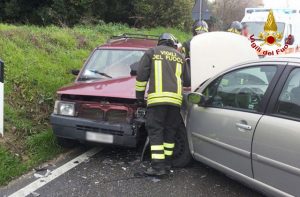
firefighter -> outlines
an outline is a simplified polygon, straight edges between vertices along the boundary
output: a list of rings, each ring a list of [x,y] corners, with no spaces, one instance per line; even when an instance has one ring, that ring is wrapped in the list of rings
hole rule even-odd
[[[194,36],[204,33],[208,32],[208,27],[207,23],[203,20],[199,21],[196,21],[193,25],[192,29],[193,35]],[[187,60],[188,65],[190,65],[190,45],[191,39],[189,39],[189,40],[183,43],[181,52],[185,55],[186,62]]]
[[[249,34],[249,32],[248,25],[246,23],[242,23],[243,28],[242,31],[242,35],[248,38]]]
[[[241,35],[242,35],[243,25],[238,21],[233,21],[230,26],[228,30],[226,31],[234,33]]]
[[[144,94],[148,83],[147,110],[146,127],[150,141],[151,159],[151,167],[146,170],[144,174],[155,176],[166,175],[171,167],[171,160],[175,146],[174,139],[182,119],[180,113],[180,109],[182,102],[182,86],[189,86],[190,84],[189,75],[185,60],[181,53],[177,51],[177,40],[172,34],[164,33],[159,38],[157,47],[149,50],[144,54],[140,61],[137,73],[136,84],[136,96],[140,104],[144,102]]]

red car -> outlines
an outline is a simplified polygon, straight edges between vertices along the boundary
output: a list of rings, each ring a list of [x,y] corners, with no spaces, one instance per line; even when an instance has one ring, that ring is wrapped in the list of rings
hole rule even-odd
[[[138,107],[135,95],[135,76],[138,63],[145,51],[157,45],[157,37],[146,35],[123,34],[122,36],[113,37],[105,44],[98,47],[93,51],[81,70],[73,70],[72,73],[78,75],[73,85],[61,88],[57,91],[58,99],[55,103],[54,113],[51,116],[51,122],[54,133],[57,137],[59,145],[68,146],[72,145],[77,141],[86,141],[130,147],[136,147],[139,142],[143,142],[147,135],[145,128],[145,120],[146,108]],[[175,165],[180,166],[189,159],[189,151],[186,136],[184,132],[180,132],[177,136],[177,145],[174,152],[174,156],[177,161]]]

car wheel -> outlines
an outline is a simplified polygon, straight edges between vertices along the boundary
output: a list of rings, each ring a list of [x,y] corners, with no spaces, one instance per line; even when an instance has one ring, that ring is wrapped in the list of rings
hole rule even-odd
[[[58,145],[62,146],[60,147],[68,148],[72,148],[78,144],[79,143],[75,140],[69,139],[58,137],[56,137]]]
[[[191,161],[192,159],[192,155],[191,157],[189,146],[187,137],[186,130],[183,124],[182,125],[179,130],[176,134],[175,139],[175,143],[174,154],[172,163],[174,167],[184,167],[188,165]]]

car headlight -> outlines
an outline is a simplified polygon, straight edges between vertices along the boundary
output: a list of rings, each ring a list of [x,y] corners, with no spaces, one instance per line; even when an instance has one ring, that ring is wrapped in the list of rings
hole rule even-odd
[[[67,116],[75,116],[75,103],[71,102],[60,101],[56,101],[55,104],[54,110],[54,114],[62,115]]]

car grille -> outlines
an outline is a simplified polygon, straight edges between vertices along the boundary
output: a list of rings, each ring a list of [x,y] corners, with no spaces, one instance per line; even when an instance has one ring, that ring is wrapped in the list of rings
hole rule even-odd
[[[109,110],[106,114],[106,119],[108,122],[115,123],[122,123],[127,122],[127,111],[123,110]]]
[[[100,121],[104,120],[104,111],[100,109],[94,109],[90,108],[88,109],[81,109],[78,113],[78,117],[92,120],[96,120]]]

